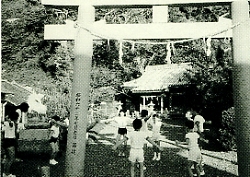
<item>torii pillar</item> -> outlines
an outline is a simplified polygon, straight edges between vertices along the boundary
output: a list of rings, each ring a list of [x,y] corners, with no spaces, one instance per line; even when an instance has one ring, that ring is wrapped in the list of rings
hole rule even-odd
[[[234,60],[233,81],[234,97],[234,101],[236,121],[237,145],[237,151],[238,165],[239,177],[250,177],[250,34],[249,4],[247,0],[239,0],[232,2],[231,8],[232,14],[233,24],[240,24],[233,29],[233,56]]]
[[[153,23],[167,23],[169,18],[169,15],[168,6],[153,6]],[[164,97],[162,94],[160,97],[160,108],[161,106],[160,110],[161,114],[163,114],[164,108]]]
[[[93,47],[93,42],[92,35],[87,31],[81,28],[82,25],[87,28],[90,28],[94,21],[95,12],[90,0],[85,1],[81,0],[78,11],[78,22],[80,22],[75,40],[75,48],[74,71],[72,93],[72,99],[71,108],[70,121],[67,146],[65,168],[65,177],[84,177],[84,168],[86,145],[86,136],[87,122],[89,95],[89,88],[91,68],[92,61]]]

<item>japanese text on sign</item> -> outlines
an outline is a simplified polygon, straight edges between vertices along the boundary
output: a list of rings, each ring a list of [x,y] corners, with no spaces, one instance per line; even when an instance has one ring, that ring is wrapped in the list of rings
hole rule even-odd
[[[73,141],[71,148],[71,153],[74,154],[76,153],[77,143],[77,135],[78,127],[79,115],[79,111],[81,104],[81,93],[76,93],[75,98],[75,110],[73,122],[73,139],[74,143]]]

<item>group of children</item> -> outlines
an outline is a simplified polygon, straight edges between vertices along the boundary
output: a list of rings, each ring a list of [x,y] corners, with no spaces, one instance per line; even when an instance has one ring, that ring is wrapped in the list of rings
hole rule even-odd
[[[144,168],[145,170],[144,161],[144,154],[145,140],[146,140],[150,143],[157,148],[157,152],[160,152],[163,148],[154,140],[158,141],[158,136],[155,134],[154,138],[150,136],[149,135],[145,130],[146,128],[147,130],[146,123],[152,116],[156,118],[157,114],[152,114],[148,116],[146,110],[145,110],[141,112],[141,116],[136,116],[132,123],[132,124],[134,131],[130,132],[127,136],[127,134],[123,135],[125,137],[122,139],[117,139],[116,143],[113,147],[114,151],[115,150],[121,145],[125,142],[130,141],[130,147],[129,160],[131,163],[131,177],[135,177],[135,166],[136,162],[138,162],[140,167],[140,176],[143,177],[144,175]],[[119,129],[121,128],[118,128],[118,135],[119,133]]]
[[[135,165],[138,161],[140,168],[140,177],[144,177],[144,172],[145,168],[144,163],[144,152],[147,142],[151,143],[153,146],[154,155],[152,160],[157,160],[158,162],[161,158],[161,152],[163,149],[160,145],[160,132],[162,125],[161,119],[157,113],[152,110],[149,115],[147,110],[142,110],[140,115],[136,114],[134,115],[133,119],[125,117],[124,112],[119,111],[120,115],[117,117],[102,121],[106,123],[113,121],[117,122],[118,128],[116,142],[113,148],[115,150],[124,143],[123,149],[119,152],[118,156],[125,156],[125,152],[128,139],[130,142],[130,147],[129,160],[131,163],[131,177],[135,177]],[[202,165],[202,160],[201,149],[199,141],[200,140],[207,142],[203,137],[203,124],[205,121],[203,117],[199,115],[195,115],[192,111],[187,111],[186,116],[187,120],[186,125],[188,131],[185,136],[186,142],[175,141],[177,145],[182,144],[186,144],[188,148],[188,173],[190,177],[204,175],[204,171]],[[17,145],[18,124],[17,123],[20,118],[20,110],[15,110],[6,117],[6,121],[2,123],[2,130],[4,133],[3,142],[3,146],[6,152],[6,160],[4,164],[4,170],[3,177],[14,177],[16,176],[10,173],[10,168],[15,160],[15,152]],[[59,116],[53,116],[50,120],[50,137],[49,141],[51,148],[51,157],[49,161],[50,165],[54,165],[58,163],[55,158],[59,150],[58,142],[60,133],[60,127],[67,128],[69,124],[68,120],[63,122]],[[132,121],[133,131],[128,133],[127,128],[128,120]],[[24,104],[19,109],[23,112],[27,112],[29,107],[28,105]],[[149,134],[148,125],[151,125],[151,130],[152,134]],[[192,170],[193,165],[196,173],[194,174]]]
[[[133,121],[132,124],[134,130],[127,135],[127,130],[122,133],[120,128],[118,128],[118,137],[122,136],[125,138],[120,139],[116,139],[116,142],[113,148],[115,150],[124,143],[126,143],[129,139],[130,143],[130,149],[129,158],[128,158],[131,163],[131,177],[135,177],[135,165],[138,161],[140,168],[140,177],[144,177],[144,172],[145,168],[144,163],[144,154],[145,140],[146,140],[153,145],[154,155],[152,160],[160,160],[161,156],[161,152],[163,149],[160,145],[160,130],[162,125],[162,121],[159,117],[159,115],[152,111],[149,116],[147,110],[142,110],[140,117],[137,115]],[[187,145],[188,151],[188,161],[187,165],[188,173],[190,177],[197,176],[199,177],[205,174],[202,164],[203,160],[201,153],[201,149],[199,141],[201,140],[207,143],[207,142],[203,137],[203,124],[205,120],[202,116],[196,115],[191,110],[186,113],[187,122],[186,120],[186,126],[188,130],[185,136],[187,142],[182,142],[176,141],[177,146],[180,144]],[[147,124],[151,125],[151,129],[152,133],[151,136],[147,131],[148,129]],[[193,165],[195,169],[195,173],[193,173],[192,167]]]
[[[13,174],[11,172],[11,167],[16,160],[21,161],[16,158],[16,151],[18,147],[18,143],[17,141],[19,134],[20,129],[24,129],[24,125],[20,126],[20,120],[22,120],[22,116],[24,116],[24,114],[28,112],[29,106],[26,102],[24,102],[19,105],[12,108],[6,112],[5,119],[5,120],[1,122],[2,141],[2,145],[4,152],[3,159],[2,164],[3,162],[3,177],[13,177],[17,176]],[[68,121],[61,121],[61,118],[58,116],[53,116],[50,120],[50,126],[49,131],[50,129],[49,141],[51,149],[51,153],[49,162],[52,166],[58,163],[55,159],[56,156],[59,150],[58,142],[60,133],[60,127],[64,127],[67,128],[69,123]]]

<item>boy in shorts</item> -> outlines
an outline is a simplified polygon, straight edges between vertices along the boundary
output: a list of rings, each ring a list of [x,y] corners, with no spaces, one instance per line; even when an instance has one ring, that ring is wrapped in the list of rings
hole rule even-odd
[[[135,175],[135,164],[137,161],[140,165],[140,177],[144,177],[144,168],[143,170],[144,164],[144,152],[143,148],[145,141],[146,140],[159,149],[162,150],[162,148],[157,145],[153,140],[149,138],[147,134],[146,135],[144,131],[140,131],[140,130],[142,126],[142,120],[137,118],[133,121],[133,125],[134,131],[133,131],[124,139],[119,141],[115,144],[113,148],[114,150],[124,142],[122,141],[126,141],[128,139],[130,140],[130,144],[131,148],[130,151],[129,160],[131,163],[131,177],[134,177]]]
[[[50,128],[50,137],[49,142],[51,147],[51,151],[52,150],[50,159],[49,164],[54,165],[56,165],[58,163],[55,159],[55,157],[56,157],[59,150],[58,139],[59,141],[60,130],[60,126],[64,127],[68,127],[67,126],[64,122],[63,124],[60,120],[62,119],[58,116],[57,115],[53,116],[50,120],[51,127]]]
[[[162,124],[162,122],[158,114],[157,113],[153,113],[152,119],[151,117],[149,120],[149,125],[153,126],[152,127],[152,140],[157,144],[160,146],[160,134],[161,136],[160,132]],[[154,155],[152,160],[154,160],[159,161],[161,158],[161,153],[158,148],[157,149],[154,145],[153,149]]]
[[[102,123],[104,122],[105,123],[113,122],[112,121],[117,123],[118,129],[116,138],[116,142],[120,141],[121,139],[128,140],[125,138],[127,134],[127,125],[129,122],[128,116],[127,118],[122,110],[121,112],[120,110],[119,115],[120,116],[116,116],[112,118],[104,120],[99,121]],[[125,153],[127,148],[127,142],[125,141],[123,141],[124,146],[123,147],[119,152],[118,155],[119,156],[125,157]]]
[[[5,160],[3,171],[4,171],[3,176],[4,177],[16,177],[16,175],[11,174],[11,167],[13,164],[15,160],[15,157],[17,141],[16,136],[18,129],[17,130],[18,124],[17,125],[18,116],[19,116],[17,112],[12,112],[12,113],[8,115],[8,120],[2,123],[2,131],[4,132],[3,145],[4,150],[5,148],[6,154],[6,162]]]

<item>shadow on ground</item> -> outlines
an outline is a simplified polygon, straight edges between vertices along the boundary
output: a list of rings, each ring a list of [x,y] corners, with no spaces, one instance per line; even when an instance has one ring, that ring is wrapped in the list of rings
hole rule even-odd
[[[99,144],[91,144],[87,146],[86,150],[85,165],[85,177],[130,177],[130,164],[127,157],[118,157],[117,152],[111,149],[111,145]],[[151,147],[147,147],[145,155],[145,164],[147,168],[145,172],[145,176],[156,177],[186,177],[187,173],[185,167],[186,159],[182,157],[177,154],[180,149],[172,148],[166,148],[163,152],[161,161],[153,161],[151,160],[153,152]],[[15,174],[19,177],[38,177],[40,176],[38,168],[42,166],[48,165],[49,158],[48,154],[35,154],[23,153],[18,156],[25,161],[16,163],[13,167],[13,174]],[[65,153],[63,153],[56,159],[59,161],[59,165],[51,166],[51,177],[64,177],[64,167]],[[209,166],[205,166],[206,177],[237,177],[234,175],[217,169]],[[128,150],[125,155],[128,156]],[[137,173],[140,171],[137,169]]]

